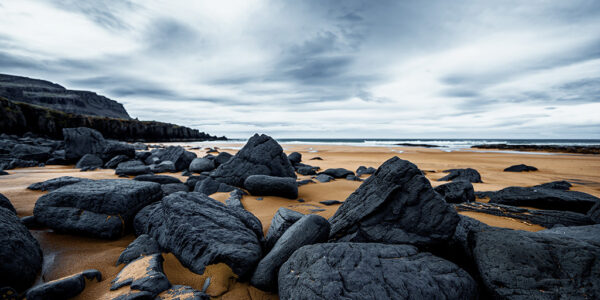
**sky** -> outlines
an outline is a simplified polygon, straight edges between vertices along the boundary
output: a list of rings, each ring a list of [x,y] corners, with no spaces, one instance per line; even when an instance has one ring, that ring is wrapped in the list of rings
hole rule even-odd
[[[0,8],[0,72],[48,80],[72,89],[91,90],[123,103],[131,117],[180,124],[221,136],[245,138],[256,132],[287,138],[600,138],[600,1],[472,1],[468,0],[442,1],[274,1],[268,0],[196,1],[1,0]]]

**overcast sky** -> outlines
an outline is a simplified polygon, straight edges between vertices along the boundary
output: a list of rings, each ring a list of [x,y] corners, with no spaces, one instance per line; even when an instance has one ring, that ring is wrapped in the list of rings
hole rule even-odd
[[[132,117],[170,122],[197,128],[208,133],[233,137],[247,137],[256,131],[278,137],[463,138],[600,138],[600,1],[313,1],[157,1],[1,0],[0,5],[0,72],[50,80],[71,89],[91,90],[123,103]]]

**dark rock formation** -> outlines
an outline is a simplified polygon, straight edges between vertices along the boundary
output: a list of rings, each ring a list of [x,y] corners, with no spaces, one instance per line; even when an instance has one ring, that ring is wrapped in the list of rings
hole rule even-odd
[[[105,148],[103,150],[101,157],[105,160],[107,160],[118,155],[124,155],[132,159],[135,158],[135,152],[136,154],[135,148],[133,145],[123,142],[111,140],[107,140]]]
[[[2,169],[0,169],[0,176],[7,175],[8,175],[10,174]]]
[[[409,245],[391,245],[372,243],[331,243],[305,246],[296,251],[280,269],[278,279],[280,299],[477,299],[477,285],[469,274],[454,264],[425,252],[418,252],[417,248]]]
[[[320,174],[315,177],[316,180],[322,183],[330,182],[331,181],[335,179],[331,176],[326,174]]]
[[[163,193],[164,196],[169,195],[178,192],[189,192],[189,190],[188,186],[182,183],[172,183],[168,184],[163,184],[161,185],[161,189]]]
[[[343,203],[330,220],[332,228],[330,238],[342,241],[365,242],[378,242],[394,244],[406,243],[421,246],[428,246],[443,243],[452,236],[459,218],[455,210],[445,202],[441,196],[434,191],[429,182],[418,168],[410,162],[394,157],[387,161],[354,192]]]
[[[211,173],[211,176],[218,181],[237,187],[242,187],[244,182],[249,175],[266,175],[278,177],[289,177],[296,178],[294,169],[281,147],[275,140],[268,136],[255,134],[237,154],[226,163],[221,165]]]
[[[214,159],[216,166],[218,166],[227,163],[233,156],[232,154],[225,152],[221,152],[215,157],[215,161]]]
[[[84,170],[89,170],[96,169],[100,167],[102,167],[103,163],[102,159],[99,157],[93,154],[86,154],[77,162],[75,167]]]
[[[161,184],[182,183],[178,178],[172,176],[164,175],[159,175],[143,174],[145,175],[140,175],[136,176],[133,180],[155,182]]]
[[[96,154],[101,155],[107,143],[101,133],[93,129],[82,127],[76,128],[64,128],[62,131],[64,137],[65,149],[65,157],[69,160],[77,160],[87,154]]]
[[[228,207],[243,209],[245,208],[241,202],[241,200],[246,192],[236,188],[231,192],[229,197],[227,198],[225,202]]]
[[[551,145],[520,145],[498,144],[485,144],[481,145],[475,145],[470,148],[489,149],[514,150],[519,151],[533,151],[556,152],[570,153],[591,154],[600,154],[600,145],[580,146]]]
[[[315,167],[309,166],[302,166],[295,169],[298,174],[305,175],[316,175],[317,173]]]
[[[133,242],[128,245],[126,249],[122,252],[117,261],[116,265],[124,264],[128,264],[133,261],[143,256],[146,256],[154,254],[161,254],[160,248],[158,244],[153,238],[146,234],[142,234],[136,238]]]
[[[95,280],[99,283],[102,279],[102,275],[98,270],[90,269],[77,274],[76,274],[42,284],[34,287],[27,291],[26,298],[30,300],[66,299],[72,298],[80,294],[85,288],[86,284],[86,280]]]
[[[320,157],[314,157],[309,160],[324,160]]]
[[[563,180],[561,181],[555,181],[542,184],[534,186],[534,187],[539,188],[555,189],[562,190],[571,190],[569,189],[573,186],[568,182]]]
[[[179,146],[170,146],[163,150],[159,155],[160,161],[170,161],[174,163],[176,171],[180,171],[188,168],[195,157],[196,159],[196,154],[192,152],[186,151],[183,147]]]
[[[170,161],[162,161],[161,163],[149,165],[152,172],[157,173],[162,173],[169,172],[173,173],[178,171],[174,163]]]
[[[12,212],[16,215],[17,213],[14,207],[8,198],[4,196],[4,195],[0,193],[0,208],[4,208]]]
[[[440,181],[455,181],[462,180],[467,181],[473,183],[482,183],[481,177],[478,171],[474,169],[470,168],[464,169],[454,169],[444,170],[444,172],[449,172],[449,174],[437,180]]]
[[[17,168],[34,167],[38,166],[39,162],[35,161],[7,158],[9,159],[4,159],[0,158],[0,169],[5,170],[9,170]]]
[[[180,285],[174,285],[169,289],[164,291],[157,295],[156,300],[211,300],[210,296],[203,292],[193,289],[192,287]]]
[[[524,172],[535,171],[539,170],[536,167],[530,166],[523,164],[517,164],[519,165],[514,165],[504,169],[505,172]]]
[[[306,179],[304,180],[300,180],[296,182],[298,186],[306,185],[307,184],[312,183],[316,183],[312,180],[310,179]]]
[[[598,201],[588,212],[587,214],[588,216],[594,223],[599,224],[600,224],[600,201]]]
[[[193,189],[195,193],[196,192],[202,193],[206,195],[210,195],[217,192],[231,192],[236,188],[226,184],[215,180],[209,177],[203,179],[198,181]]]
[[[0,287],[12,287],[18,291],[22,291],[31,286],[34,282],[38,273],[41,269],[42,265],[42,251],[37,241],[14,213],[8,209],[0,207],[0,262]]]
[[[489,193],[490,200],[489,203],[502,204],[514,206],[525,206],[543,209],[570,211],[586,214],[596,202],[600,201],[600,199],[596,197],[586,193],[574,191],[568,191],[556,189],[551,189],[532,187],[508,187],[499,191]]]
[[[285,177],[278,177],[263,175],[252,175],[247,177],[244,183],[244,187],[251,195],[260,196],[276,196],[294,199],[298,197],[298,189],[295,178]]]
[[[213,170],[216,168],[215,161],[207,158],[194,158],[189,166],[189,169],[191,172],[200,173]]]
[[[320,174],[325,174],[337,179],[338,178],[345,178],[349,175],[354,175],[354,172],[351,171],[343,168],[329,168],[331,169],[327,169],[319,173]]]
[[[136,233],[146,233],[155,238],[163,250],[173,253],[181,263],[195,273],[202,274],[207,265],[222,262],[226,264],[238,275],[242,277],[246,275],[251,271],[262,256],[263,233],[260,221],[250,213],[242,209],[229,207],[203,194],[193,192],[187,193],[179,192],[165,197],[157,204],[144,208],[135,218]]]
[[[374,174],[376,171],[376,169],[372,167],[359,166],[356,171],[356,176],[361,176],[364,174]]]
[[[340,204],[344,203],[338,200],[323,200],[325,201],[320,201],[319,203],[329,206],[332,205]]]
[[[109,290],[116,290],[129,284],[131,289],[148,292],[155,296],[171,287],[171,285],[163,271],[162,264],[164,259],[160,253],[141,257],[128,264],[117,274],[116,278],[111,281],[112,284]]]
[[[116,156],[115,156],[105,163],[104,168],[116,169],[117,167],[120,163],[128,161],[130,159],[128,156],[122,155],[118,155]]]
[[[18,159],[44,162],[50,158],[53,150],[51,147],[39,146],[24,144],[16,144],[11,151],[12,156]]]
[[[250,283],[254,286],[264,290],[276,290],[276,284],[280,266],[298,249],[303,246],[327,241],[329,236],[330,226],[329,222],[321,216],[315,215],[305,215],[291,226],[285,232],[278,240],[270,251],[258,264],[251,278]]]
[[[449,203],[456,203],[471,202],[475,201],[475,195],[473,186],[470,182],[464,181],[454,181],[449,183],[441,185],[433,189],[439,194],[444,197],[445,201]]]
[[[304,216],[303,214],[283,207],[280,207],[275,214],[271,221],[271,223],[266,236],[265,249],[267,252],[273,247],[279,238],[283,235],[286,230],[290,227],[298,220]]]
[[[550,233],[565,237],[578,239],[579,240],[588,240],[597,244],[600,245],[600,228],[600,223],[595,225],[581,226],[557,227],[550,229],[540,231],[540,233]]]
[[[512,230],[487,230],[475,233],[473,255],[483,282],[493,298],[500,299],[596,299],[600,297],[600,244],[589,240],[573,238],[552,233],[516,231]],[[589,234],[600,236],[600,227],[593,230],[589,230]]]
[[[150,167],[145,165],[143,162],[135,160],[132,161],[130,161],[119,163],[116,169],[115,170],[115,174],[120,175],[135,175],[133,176],[152,173]]]
[[[288,157],[289,161],[293,164],[291,165],[295,165],[301,162],[302,158],[302,155],[300,153],[296,152],[293,152],[288,155]]]
[[[347,175],[345,179],[351,181],[363,181],[362,179],[355,175],[351,174]]]
[[[130,227],[136,213],[145,206],[160,199],[162,195],[159,184],[151,182],[144,182],[129,180],[96,180],[94,181],[85,181],[65,186],[55,190],[39,198],[34,206],[34,216],[38,222],[57,231],[110,239],[117,238],[123,235]]]
[[[67,185],[69,185],[82,182],[86,182],[91,181],[90,179],[73,177],[69,176],[63,176],[61,177],[55,178],[41,182],[34,183],[27,187],[27,189],[33,190],[48,191],[52,191]]]

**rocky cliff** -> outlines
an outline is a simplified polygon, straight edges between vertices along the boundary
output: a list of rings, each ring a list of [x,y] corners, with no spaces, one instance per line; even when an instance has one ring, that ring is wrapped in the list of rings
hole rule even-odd
[[[42,106],[61,111],[74,114],[115,118],[124,119],[131,119],[122,104],[93,92],[85,91],[68,90],[57,84],[42,80],[4,74],[0,74],[0,96],[10,100],[18,101]]]

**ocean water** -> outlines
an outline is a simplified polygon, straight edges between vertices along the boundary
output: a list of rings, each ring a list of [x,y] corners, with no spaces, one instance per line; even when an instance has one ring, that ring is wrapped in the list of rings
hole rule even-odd
[[[453,151],[471,149],[471,146],[483,144],[508,144],[531,145],[560,145],[569,146],[574,145],[583,146],[600,145],[600,139],[440,139],[350,139],[329,139],[307,138],[278,138],[277,140],[281,145],[291,144],[324,145],[340,145],[370,147],[393,147],[399,144],[425,144],[434,146],[437,149],[448,151]],[[216,141],[215,144],[234,144],[245,143],[248,139],[232,139],[228,141]],[[206,145],[213,142],[199,142],[198,144]],[[489,152],[486,150],[481,150],[481,152]]]

